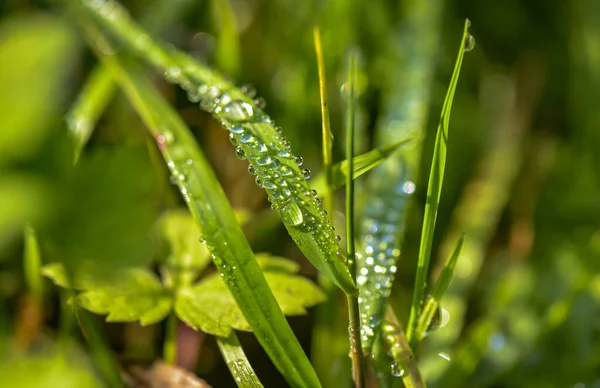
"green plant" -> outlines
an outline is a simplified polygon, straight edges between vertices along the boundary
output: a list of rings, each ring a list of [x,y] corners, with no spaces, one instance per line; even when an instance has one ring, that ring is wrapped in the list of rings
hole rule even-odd
[[[291,7],[282,1],[230,2],[156,1],[146,8],[144,1],[123,1],[130,10],[113,0],[51,1],[50,13],[21,19],[11,13],[16,3],[0,7],[0,59],[0,115],[0,249],[0,351],[5,359],[0,370],[10,386],[130,386],[132,377],[153,380],[155,370],[140,368],[137,356],[144,362],[164,361],[166,373],[197,380],[191,369],[214,385],[321,387],[551,386],[591,381],[600,359],[594,348],[596,302],[600,296],[594,261],[599,251],[596,201],[568,190],[570,184],[583,194],[599,188],[590,162],[595,160],[594,116],[572,95],[581,129],[578,140],[536,140],[537,132],[525,134],[544,79],[540,64],[531,59],[508,76],[481,61],[489,52],[478,52],[466,63],[483,69],[477,82],[467,71],[467,87],[457,90],[464,55],[474,47],[466,20],[452,74],[433,75],[447,70],[442,21],[455,28],[439,0],[388,2],[300,2]],[[592,91],[600,66],[592,51],[598,34],[589,0],[577,0],[571,9],[582,23],[572,28],[574,89]],[[492,128],[489,145],[472,128],[482,119]],[[441,115],[435,133],[427,131],[427,119],[440,103]],[[540,188],[546,173],[558,182],[546,196]],[[477,154],[483,154],[474,182],[466,181]],[[232,378],[228,380],[214,363],[218,353]],[[562,372],[533,373],[549,364]],[[256,81],[264,98],[241,78]],[[188,356],[191,349],[207,349],[203,355]],[[456,93],[452,132],[449,116]],[[561,157],[558,165],[551,164],[553,152]],[[575,365],[570,356],[591,361]],[[305,352],[308,337],[312,341],[310,357]],[[522,142],[540,148],[526,152]],[[304,316],[316,313],[311,327]],[[445,98],[440,92],[450,78]],[[590,86],[580,74],[590,74]]]

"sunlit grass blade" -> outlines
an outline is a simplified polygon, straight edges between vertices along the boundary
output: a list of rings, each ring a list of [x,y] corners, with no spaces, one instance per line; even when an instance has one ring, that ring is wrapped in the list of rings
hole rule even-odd
[[[234,78],[238,74],[240,61],[239,54],[239,41],[236,23],[236,18],[230,0],[213,0],[212,3],[214,19],[218,27],[216,54],[216,58],[218,66],[221,70],[229,76]]]
[[[78,158],[91,135],[98,120],[112,99],[116,86],[111,77],[110,72],[99,64],[89,75],[83,88],[74,104],[66,115],[67,124],[73,138],[75,147],[75,162]],[[167,2],[160,0],[155,0],[142,17],[141,24],[147,26],[152,32],[159,32],[180,16],[192,2],[187,0],[174,0]]]
[[[217,73],[201,64],[182,52],[174,51],[167,52],[149,38],[145,31],[128,18],[126,11],[117,2],[106,0],[98,7],[94,3],[84,2],[85,7],[95,19],[143,58],[164,72],[166,78],[188,91],[188,98],[195,102],[201,102],[200,106],[211,113],[226,128],[237,145],[236,152],[240,158],[249,160],[251,164],[250,172],[257,176],[257,184],[265,188],[273,205],[291,236],[310,262],[322,273],[351,296],[358,292],[346,265],[346,254],[340,245],[325,213],[306,181],[311,175],[309,170],[300,168],[303,159],[292,154],[290,144],[281,134],[281,129],[256,105],[254,100]]]
[[[395,44],[386,71],[389,75],[389,84],[383,90],[383,114],[376,128],[375,144],[379,146],[392,144],[400,139],[411,137],[415,139],[411,144],[395,153],[369,176],[365,191],[364,206],[362,211],[360,237],[361,249],[357,258],[360,274],[357,279],[360,289],[361,328],[363,337],[363,346],[368,353],[385,313],[385,307],[391,291],[401,253],[406,224],[406,218],[412,205],[421,163],[421,154],[428,121],[431,93],[436,66],[439,61],[439,39],[442,22],[443,4],[438,0],[406,0],[401,3],[401,17],[397,22],[397,31],[392,33]]]
[[[332,160],[333,136],[331,128],[329,112],[325,66],[321,38],[320,29],[316,26],[313,31],[314,43],[318,69],[320,99],[322,130],[322,143],[323,167],[325,184],[317,190],[324,192],[324,208],[332,218],[334,208],[333,201],[332,172],[331,174]],[[312,188],[316,185],[311,184]]]
[[[388,304],[386,311],[384,324],[381,329],[384,342],[393,361],[390,367],[390,373],[395,376],[400,376],[406,388],[425,388],[426,386],[419,370],[411,347],[403,329],[392,308]]]
[[[363,358],[360,331],[360,320],[358,302],[358,296],[348,296],[349,331],[350,337],[350,353],[352,361],[352,366],[354,383],[357,388],[365,387],[366,371],[365,359]],[[346,113],[346,157],[349,165],[353,159],[354,155],[355,119],[355,94],[357,74],[357,68],[358,56],[356,52],[351,52],[348,61],[348,79],[347,83],[348,89]],[[346,177],[346,199],[345,203],[346,213],[346,239],[348,259],[348,263],[351,275],[354,279],[356,275],[355,242],[354,225],[354,179],[352,169]]]
[[[429,179],[419,253],[417,271],[414,291],[407,332],[407,336],[411,345],[413,343],[422,301],[426,285],[437,214],[444,176],[447,148],[450,114],[465,51],[471,50],[473,43],[473,37],[467,32],[471,22],[467,19],[464,26],[463,34],[454,70],[443,106],[439,125],[437,131]]]
[[[41,269],[41,261],[39,245],[34,229],[29,225],[25,227],[24,240],[24,272],[26,281],[28,285],[30,294],[34,299],[36,303],[41,303],[43,295],[43,287]]]
[[[345,324],[347,314],[345,306],[341,302],[341,291],[325,277],[320,275],[319,282],[327,297],[325,302],[317,306],[315,316],[312,333],[311,360],[324,386],[346,385],[343,383],[351,380],[350,365],[348,358],[348,339],[346,333],[338,331],[340,326]],[[322,133],[323,172],[315,178],[311,187],[319,192],[324,193],[323,198],[324,208],[329,216],[329,221],[333,223],[334,211],[333,187],[331,185],[331,176],[333,137],[330,121],[324,60],[320,29],[316,26],[313,30],[313,39],[317,63],[321,113]],[[319,189],[316,188],[314,183],[320,184]]]
[[[263,386],[251,366],[238,340],[236,333],[234,331],[228,338],[217,337],[217,344],[222,355],[238,387],[242,388],[262,388]]]
[[[452,278],[457,261],[461,251],[464,240],[464,234],[458,241],[451,256],[450,256],[443,269],[436,283],[432,293],[426,302],[420,315],[419,318],[416,331],[413,342],[415,346],[421,341],[428,329],[436,312],[440,305],[441,300]]]
[[[363,154],[354,157],[352,161],[352,177],[355,179],[371,170],[389,158],[401,147],[409,144],[414,139],[408,138],[389,145],[374,149]],[[346,180],[349,173],[349,166],[350,164],[348,160],[344,160],[331,166],[331,178],[328,186],[332,190],[338,189],[346,184]],[[310,186],[318,192],[322,192],[326,191],[327,185],[326,176],[324,172],[315,177]]]
[[[303,387],[321,386],[313,369],[283,315],[271,291],[217,179],[210,165],[196,143],[190,131],[179,117],[142,75],[140,69],[115,56],[103,56],[103,62],[109,67],[154,138],[193,216],[203,232],[206,243],[212,253],[212,258],[244,315],[252,327],[257,338],[281,373],[292,386]]]

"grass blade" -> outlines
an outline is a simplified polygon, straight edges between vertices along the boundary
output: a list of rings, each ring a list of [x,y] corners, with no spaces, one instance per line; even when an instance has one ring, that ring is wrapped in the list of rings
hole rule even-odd
[[[352,177],[355,179],[371,170],[392,156],[399,148],[408,144],[414,139],[408,138],[389,145],[378,148],[352,158]],[[349,174],[349,166],[350,164],[348,160],[344,160],[339,163],[334,164],[331,168],[331,178],[329,184],[329,189],[334,190],[339,188],[345,185],[347,177]],[[311,185],[312,188],[319,192],[324,192],[328,190],[327,185],[326,175],[324,173],[317,175]]]
[[[116,56],[101,57],[105,64],[110,67],[124,91],[156,140],[159,148],[194,218],[198,222],[217,268],[226,281],[231,292],[259,341],[276,366],[292,386],[303,387],[321,386],[313,369],[283,315],[271,291],[217,179],[210,165],[197,145],[189,130],[173,110],[141,75],[141,71]]]
[[[369,177],[361,227],[360,241],[364,242],[358,259],[361,276],[357,279],[360,284],[362,332],[364,348],[369,352],[375,334],[381,324],[401,253],[407,212],[411,204],[420,165],[422,148],[429,111],[430,91],[437,59],[443,2],[439,0],[404,0],[401,5],[402,12],[399,31],[395,39],[400,44],[393,54],[388,71],[393,76],[386,95],[386,112],[378,125],[375,141],[379,146],[393,143],[409,136],[414,137],[415,141],[392,156]]]
[[[239,71],[239,65],[240,61],[239,56],[239,42],[235,17],[230,0],[213,0],[212,3],[214,17],[215,21],[218,26],[217,44],[216,51],[216,60],[220,69],[231,77],[235,77]]]
[[[426,285],[435,226],[444,176],[446,157],[450,114],[454,95],[456,88],[465,51],[471,50],[474,38],[467,32],[471,22],[467,19],[465,22],[463,34],[454,70],[443,106],[440,121],[437,132],[428,184],[427,197],[424,216],[415,285],[407,332],[408,339],[413,345],[421,303]]]
[[[234,331],[228,338],[217,337],[217,344],[222,355],[238,387],[243,388],[262,388],[263,386],[251,366],[238,340],[236,333]]]
[[[385,342],[394,361],[391,366],[391,371],[393,375],[400,376],[406,388],[425,388],[426,386],[417,365],[413,352],[403,329],[392,308],[388,305],[386,312],[386,316],[384,324],[382,328],[382,332]]]
[[[357,388],[365,387],[365,376],[366,372],[365,361],[362,354],[362,349],[360,333],[360,320],[357,296],[348,296],[349,327],[350,341],[350,352],[352,361],[353,377],[355,385]],[[348,164],[353,160],[354,154],[355,116],[355,89],[357,74],[357,53],[353,52],[349,54],[348,73],[348,79],[347,84],[348,88],[346,118],[346,155]],[[355,243],[354,232],[354,179],[352,170],[346,177],[346,236],[347,250],[350,272],[354,278],[356,274]]]
[[[97,121],[105,109],[112,98],[113,93],[116,88],[108,70],[100,66],[94,69],[88,78],[76,102],[67,115],[67,123],[75,144],[75,161],[77,161],[84,147],[91,135]]]
[[[229,132],[238,146],[236,150],[239,157],[250,160],[253,172],[257,175],[257,183],[266,189],[270,199],[292,238],[314,266],[350,296],[358,292],[346,265],[346,256],[323,210],[305,180],[310,177],[310,170],[300,168],[303,159],[293,155],[288,141],[281,135],[281,131],[263,111],[255,105],[255,101],[218,74],[200,64],[187,55],[178,51],[168,52],[148,39],[140,41],[139,36],[147,36],[144,30],[130,20],[125,10],[116,2],[106,0],[97,8],[94,3],[84,3],[86,9],[110,31],[147,61],[165,72],[165,77],[188,91],[189,100],[197,102],[201,100],[201,106],[212,114]]]
[[[315,51],[317,60],[319,83],[320,101],[322,120],[322,145],[324,178],[325,183],[321,189],[316,191],[321,191],[325,193],[324,200],[324,208],[332,218],[334,207],[333,202],[332,171],[331,173],[332,162],[333,134],[331,130],[326,83],[325,66],[322,47],[321,36],[319,28],[315,27],[313,31]],[[314,184],[310,185],[314,188]]]
[[[464,240],[464,234],[458,241],[451,256],[450,256],[443,269],[436,283],[433,291],[431,297],[427,300],[419,318],[414,339],[415,346],[422,340],[436,312],[440,305],[441,300],[452,278],[455,266],[461,251]]]

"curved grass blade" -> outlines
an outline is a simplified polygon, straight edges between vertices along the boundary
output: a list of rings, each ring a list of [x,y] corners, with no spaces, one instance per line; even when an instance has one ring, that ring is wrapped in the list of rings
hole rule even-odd
[[[300,168],[302,157],[292,155],[290,143],[281,135],[281,129],[275,126],[272,120],[256,105],[254,100],[215,72],[203,66],[184,53],[166,51],[152,41],[145,32],[128,17],[126,12],[117,2],[106,0],[99,7],[94,1],[85,1],[85,8],[113,34],[123,41],[144,59],[165,72],[165,77],[188,91],[188,98],[194,102],[201,102],[200,106],[211,113],[229,131],[231,140],[237,145],[236,152],[240,158],[250,160],[249,171],[257,176],[257,184],[265,188],[272,203],[294,241],[314,266],[347,294],[353,295],[358,292],[346,264],[346,255],[340,245],[325,213],[306,181],[310,176],[310,170]]]
[[[359,241],[365,241],[358,258],[360,275],[357,279],[361,295],[361,326],[364,348],[370,352],[373,338],[385,313],[385,307],[395,275],[397,261],[400,256],[402,240],[405,228],[405,219],[415,188],[415,182],[418,175],[429,107],[429,97],[436,61],[443,0],[408,0],[402,2],[402,26],[396,40],[403,43],[398,45],[388,72],[398,75],[393,77],[386,98],[386,112],[383,120],[378,127],[375,140],[377,145],[391,144],[398,140],[410,136],[416,139],[411,145],[396,153],[370,176],[367,185],[367,195],[363,212]],[[398,63],[403,63],[399,70]]]
[[[173,110],[141,75],[141,70],[115,56],[102,57],[104,64],[110,67],[121,86],[154,137],[163,156],[176,181],[190,211],[204,233],[204,237],[214,262],[259,341],[275,365],[293,387],[320,387],[319,382],[313,369],[283,315],[271,291],[217,179],[210,165],[197,145],[189,130]]]
[[[217,344],[222,355],[238,387],[243,388],[262,388],[263,386],[251,366],[238,340],[236,333],[232,332],[230,336],[226,338],[221,337],[217,337]]]
[[[367,152],[361,155],[353,157],[352,162],[352,177],[355,179],[376,167],[389,158],[401,147],[409,144],[414,139],[408,138],[389,145],[378,148]],[[347,177],[349,173],[349,166],[350,164],[348,160],[344,160],[339,163],[334,164],[331,168],[331,178],[329,184],[332,191],[345,185]],[[315,177],[311,187],[318,192],[325,192],[327,188],[326,174],[322,173]]]
[[[424,306],[418,321],[416,332],[413,340],[414,344],[413,348],[421,341],[429,327],[435,314],[439,307],[442,298],[452,278],[455,266],[461,251],[464,240],[464,234],[458,241],[451,256],[446,263],[436,283],[432,294],[428,299]]]
[[[464,26],[463,35],[452,77],[442,109],[440,123],[437,130],[432,162],[428,185],[427,198],[425,209],[415,286],[408,325],[407,334],[410,343],[413,344],[414,336],[420,311],[421,303],[426,285],[435,226],[444,176],[446,158],[450,116],[454,94],[456,89],[465,51],[471,50],[474,38],[467,32],[471,22],[467,19]]]
[[[101,65],[98,65],[87,78],[86,82],[75,103],[67,114],[66,120],[75,144],[75,162],[79,157],[83,148],[89,139],[98,120],[111,100],[116,87],[109,71]],[[173,0],[166,2],[159,0],[155,0],[142,17],[141,24],[148,27],[152,32],[159,32],[180,16],[192,2],[187,0]]]

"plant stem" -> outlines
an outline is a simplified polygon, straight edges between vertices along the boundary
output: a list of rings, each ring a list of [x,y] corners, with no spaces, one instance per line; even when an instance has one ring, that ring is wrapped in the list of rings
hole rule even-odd
[[[348,296],[349,326],[350,341],[353,375],[355,386],[361,388],[365,386],[365,364],[362,352],[362,348],[360,332],[360,316],[358,304],[358,298],[355,296]],[[355,123],[354,119],[355,101],[355,97],[354,93],[356,77],[356,67],[357,57],[356,53],[351,53],[349,57],[348,70],[347,96],[346,147],[346,156],[350,166],[354,155],[354,129]],[[346,180],[346,232],[347,254],[350,272],[354,281],[356,281],[356,266],[354,232],[354,184],[352,167],[350,168]]]
[[[177,352],[177,334],[178,320],[175,314],[172,312],[168,317],[166,322],[165,333],[165,337],[163,347],[163,357],[166,363],[171,364],[175,364],[176,360]]]

